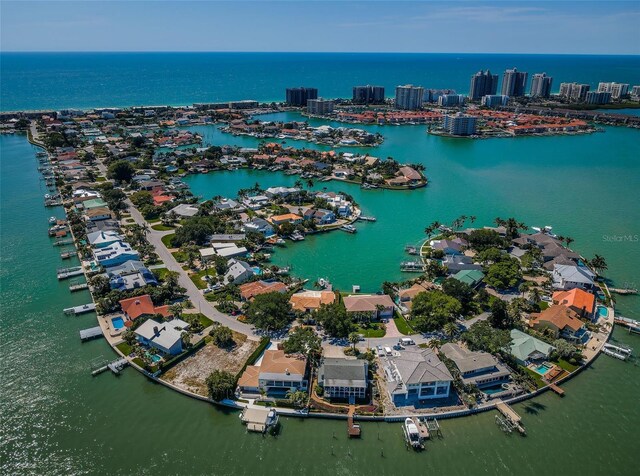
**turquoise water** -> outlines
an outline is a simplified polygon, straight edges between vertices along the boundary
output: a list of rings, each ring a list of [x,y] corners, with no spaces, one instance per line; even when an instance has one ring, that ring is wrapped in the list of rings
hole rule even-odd
[[[112,318],[111,321],[113,325],[114,329],[118,330],[123,328],[124,326],[124,321],[121,316],[116,318]]]
[[[469,54],[264,53],[1,53],[2,73],[0,80],[0,108],[7,110],[78,107],[76,108],[165,104],[180,105],[247,98],[265,101],[283,100],[285,88],[302,85],[317,87],[324,97],[351,97],[351,86],[359,84],[378,84],[386,87],[386,96],[392,96],[395,85],[412,83],[429,88],[452,88],[463,94],[468,93],[470,76],[478,70],[489,68],[496,74],[514,66],[530,74],[544,71],[554,78],[553,89],[557,91],[561,82],[575,81],[596,86],[599,81],[614,81],[638,85],[640,74],[640,56]]]
[[[151,360],[155,363],[160,362],[162,359],[162,357],[158,355],[154,354],[151,354],[150,356]]]
[[[598,315],[602,317],[606,317],[608,315],[608,311],[606,307],[600,306],[598,306]]]
[[[552,367],[548,365],[544,364],[542,364],[535,368],[537,373],[538,373],[541,375],[545,375]]]

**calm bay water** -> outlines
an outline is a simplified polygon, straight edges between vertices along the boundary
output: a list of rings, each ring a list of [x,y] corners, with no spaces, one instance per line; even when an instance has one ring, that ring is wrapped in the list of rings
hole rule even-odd
[[[55,270],[62,262],[46,234],[48,216],[62,212],[41,207],[45,189],[38,175],[34,149],[23,136],[0,136],[0,352],[1,356],[0,459],[3,474],[284,474],[396,475],[412,472],[460,475],[635,474],[639,414],[640,370],[636,362],[624,363],[602,356],[587,370],[563,386],[568,394],[563,400],[550,393],[516,406],[528,430],[527,438],[503,435],[494,423],[492,413],[442,422],[445,439],[429,443],[426,454],[405,451],[399,424],[364,424],[362,441],[348,441],[344,422],[284,419],[282,435],[276,439],[246,434],[236,415],[183,396],[151,382],[129,369],[119,379],[107,374],[92,379],[88,365],[93,358],[114,356],[104,340],[80,344],[77,331],[95,324],[92,314],[70,319],[60,310],[89,301],[86,292],[69,294],[67,284],[56,281]],[[640,243],[617,238],[640,234],[640,183],[638,131],[618,128],[587,136],[470,141],[438,138],[425,134],[423,127],[381,127],[387,140],[374,154],[425,164],[430,181],[428,188],[411,192],[365,191],[347,184],[316,184],[351,193],[367,213],[377,216],[378,223],[359,224],[356,236],[334,231],[276,251],[274,261],[293,264],[295,273],[314,279],[323,275],[344,289],[358,283],[366,290],[376,290],[383,280],[401,278],[398,266],[404,245],[421,239],[423,226],[436,219],[447,222],[461,214],[476,215],[478,224],[489,224],[495,216],[515,216],[533,225],[554,225],[556,232],[574,237],[573,247],[589,257],[599,252],[609,261],[609,277],[619,284],[638,281]],[[29,97],[29,87],[7,90],[3,54],[2,109],[54,107],[46,101],[68,106],[111,104],[108,84],[102,97],[86,78],[93,74],[79,62],[72,84],[85,84],[89,95],[56,87]],[[248,171],[188,177],[193,192],[207,198],[218,194],[229,195],[257,181],[264,187],[292,183],[293,177]],[[174,102],[156,89],[136,89],[137,79],[131,79],[129,94],[118,97],[120,85],[113,85],[116,104]],[[240,85],[251,80],[241,76],[229,78],[219,93],[221,98],[247,97]],[[211,126],[201,130],[210,142],[256,145],[252,139],[222,135]],[[594,83],[607,76],[601,62],[593,69],[574,71],[575,79]],[[622,314],[640,318],[640,299],[620,297],[618,307]],[[40,69],[31,63],[11,66],[25,70],[24,76],[58,78],[46,64]],[[172,89],[178,103],[199,100],[179,82]],[[618,329],[613,338],[638,348],[638,338]],[[154,58],[157,77],[165,67],[181,79],[169,54],[160,67]],[[112,58],[116,72],[133,65]],[[606,59],[623,72],[626,62]],[[142,76],[154,73],[141,67]]]

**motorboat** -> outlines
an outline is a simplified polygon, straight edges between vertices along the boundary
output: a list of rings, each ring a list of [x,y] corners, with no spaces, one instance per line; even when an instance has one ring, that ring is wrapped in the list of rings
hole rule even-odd
[[[403,430],[407,444],[416,449],[423,449],[424,447],[420,433],[417,426],[414,421],[410,418],[406,418],[403,425]]]

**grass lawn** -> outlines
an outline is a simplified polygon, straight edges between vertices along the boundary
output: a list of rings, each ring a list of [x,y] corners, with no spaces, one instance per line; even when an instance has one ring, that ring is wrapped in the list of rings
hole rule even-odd
[[[538,304],[538,306],[541,312],[542,311],[546,309],[549,308],[549,303],[544,301],[540,301]]]
[[[127,356],[132,352],[133,348],[132,346],[125,342],[122,342],[115,347],[126,356]]]
[[[153,269],[151,270],[152,272],[159,280],[164,281],[164,280],[166,276],[169,271],[167,268],[156,268],[158,269]]]
[[[579,366],[578,365],[574,365],[563,359],[559,359],[558,361],[552,362],[555,364],[570,373],[574,372]]]
[[[178,251],[176,251],[171,253],[179,264],[180,263],[187,261],[187,257],[186,253]]]
[[[174,230],[175,228],[176,227],[160,224],[156,224],[151,226],[152,229],[158,231],[165,231]]]
[[[157,219],[147,220],[149,224],[157,224],[161,222],[161,219],[159,218],[155,218]]]
[[[196,273],[190,274],[189,276],[192,281],[199,289],[203,289],[207,287],[207,282],[201,278],[207,275],[214,277],[216,274],[215,270],[210,269],[208,270],[202,270]]]
[[[358,326],[355,332],[362,335],[366,338],[376,338],[383,337],[386,333],[385,329],[383,328],[381,324],[371,324],[365,328],[365,327]]]
[[[167,248],[171,248],[172,246],[172,240],[175,235],[176,234],[169,234],[167,235],[162,237],[161,240],[163,243]]]
[[[538,389],[544,387],[546,384],[542,381],[542,377],[539,374],[528,368],[523,366],[522,368],[526,369],[525,370],[534,380]]]
[[[397,315],[394,319],[394,321],[399,332],[404,335],[408,335],[415,334],[415,332],[407,321],[403,316],[399,315]]]
[[[96,182],[105,182],[106,180],[106,178],[101,176],[97,176],[99,177],[96,177]]]
[[[212,325],[213,321],[202,313],[197,313],[193,314],[189,313],[184,315],[195,316],[196,316],[204,328],[206,328]]]

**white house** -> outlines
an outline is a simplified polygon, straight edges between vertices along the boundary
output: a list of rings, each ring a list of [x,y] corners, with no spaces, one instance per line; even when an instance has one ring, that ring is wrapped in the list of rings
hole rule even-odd
[[[553,288],[558,289],[567,290],[575,288],[588,289],[592,289],[594,286],[595,274],[587,268],[583,266],[567,265],[555,264],[553,272]]]
[[[120,265],[130,260],[139,260],[139,253],[135,250],[127,243],[123,241],[117,241],[103,248],[94,249],[93,251],[94,257],[97,263],[105,268]]]
[[[251,278],[255,273],[251,266],[247,263],[243,261],[234,259],[233,258],[228,261],[228,268],[226,273],[224,277],[225,282],[228,283],[240,284]]]
[[[152,319],[148,319],[134,331],[138,341],[145,345],[158,349],[162,353],[170,355],[175,355],[181,353],[183,349],[182,344],[182,333],[188,329],[189,324],[179,319],[175,319],[164,322],[159,322]]]
[[[103,248],[108,246],[116,242],[121,241],[125,238],[119,234],[119,233],[113,230],[107,230],[103,231],[98,231],[87,234],[87,240],[93,248]]]

